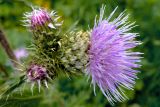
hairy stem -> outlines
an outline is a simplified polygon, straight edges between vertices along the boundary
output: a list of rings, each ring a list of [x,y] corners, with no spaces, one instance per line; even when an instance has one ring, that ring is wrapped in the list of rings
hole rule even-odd
[[[17,67],[17,63],[15,62],[19,62],[18,61],[13,52],[4,34],[0,28],[0,42],[1,44],[8,56],[11,60],[11,62],[12,62],[14,67]]]

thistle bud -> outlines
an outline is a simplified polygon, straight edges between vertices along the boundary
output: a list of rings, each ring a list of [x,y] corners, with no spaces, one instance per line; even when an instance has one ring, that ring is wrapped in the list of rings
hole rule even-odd
[[[48,88],[47,81],[48,76],[46,68],[43,67],[39,65],[33,64],[32,64],[27,71],[27,78],[29,82],[33,82],[32,83],[31,91],[33,92],[33,87],[36,81],[39,87],[39,91],[40,91],[40,87],[42,82],[44,83],[47,88]]]
[[[64,55],[61,59],[61,60],[65,67],[68,71],[84,70],[86,67],[88,60],[88,56],[86,52],[87,49],[89,44],[89,32],[84,32],[80,31],[76,33],[74,32],[70,33],[70,34],[68,37],[67,35],[68,39],[69,40],[65,39],[65,40],[63,38],[62,43],[62,47],[64,50]],[[64,43],[65,41],[66,40],[67,40],[66,43]]]
[[[40,9],[33,8],[33,11],[31,12],[27,12],[23,15],[26,16],[23,18],[25,18],[23,22],[25,23],[25,26],[28,26],[30,30],[36,33],[49,33],[52,29],[56,29],[61,26],[63,22],[58,20],[60,19],[58,18],[60,18],[58,15],[57,16],[55,11],[50,12],[50,13],[44,9],[38,8]]]

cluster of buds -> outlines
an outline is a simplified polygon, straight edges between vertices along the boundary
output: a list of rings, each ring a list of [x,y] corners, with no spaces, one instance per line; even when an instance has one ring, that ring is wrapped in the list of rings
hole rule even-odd
[[[29,59],[29,65],[32,65],[28,68],[27,72],[27,76],[28,80],[29,81],[33,83],[31,90],[36,82],[37,84],[38,82],[39,89],[40,91],[40,84],[45,84],[46,87],[48,87],[47,82],[48,79],[47,78],[53,79],[57,76],[57,72],[58,62],[59,60],[57,56],[60,55],[60,44],[61,46],[60,40],[61,38],[59,32],[60,28],[63,23],[64,22],[60,20],[60,16],[57,15],[56,11],[53,11],[49,12],[44,9],[38,8],[33,8],[33,11],[31,12],[26,12],[24,15],[24,21],[23,21],[30,31],[34,34],[33,38],[33,42],[34,46],[32,48],[34,49],[31,53],[28,59]],[[32,64],[33,62],[37,64]]]

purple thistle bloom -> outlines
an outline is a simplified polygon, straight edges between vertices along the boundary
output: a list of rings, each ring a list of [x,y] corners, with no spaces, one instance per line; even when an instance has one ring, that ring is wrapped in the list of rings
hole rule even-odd
[[[19,59],[24,58],[28,56],[28,53],[26,49],[24,48],[18,48],[20,49],[16,49],[14,52],[15,55],[18,60],[21,60]]]
[[[27,12],[23,15],[26,16],[23,18],[26,18],[22,21],[26,24],[23,26],[25,26],[29,27],[32,31],[35,30],[33,31],[42,30],[47,30],[48,28],[55,29],[60,26],[62,25],[63,21],[62,22],[58,22],[58,21],[60,17],[58,15],[57,16],[55,11],[51,11],[50,13],[48,12],[44,9],[39,8],[37,9],[38,8],[33,8],[33,11],[31,12]]]
[[[43,10],[34,10],[31,17],[31,27],[34,28],[40,26],[41,26],[47,22],[51,21],[51,18],[47,12]]]
[[[40,90],[41,82],[42,80],[47,88],[48,88],[47,80],[45,80],[49,77],[48,76],[46,68],[43,67],[35,64],[32,64],[27,71],[27,75],[28,81],[32,82],[31,90],[33,93],[33,89],[35,82],[37,82],[39,87],[39,92]]]
[[[135,47],[140,44],[142,44],[138,41],[135,41],[135,37],[139,36],[138,35],[137,33],[132,33],[128,32],[134,27],[134,23],[130,23],[126,20],[128,20],[128,15],[125,16],[125,11],[123,12],[116,18],[112,21],[110,21],[117,8],[112,12],[108,18],[109,19],[103,19],[104,11],[106,6],[102,6],[100,13],[100,17],[98,23],[97,22],[95,18],[95,23],[94,27],[91,32],[90,45],[88,52],[89,56],[89,63],[87,73],[87,75],[92,77],[92,83],[94,88],[94,92],[96,95],[95,90],[95,86],[98,85],[102,92],[106,97],[111,104],[113,104],[118,101],[121,102],[127,99],[126,94],[125,96],[123,88],[130,89],[128,90],[133,89],[135,83],[136,75],[138,71],[134,69],[140,67],[139,63],[140,61],[140,54],[143,54],[139,52],[132,52],[131,49]]]

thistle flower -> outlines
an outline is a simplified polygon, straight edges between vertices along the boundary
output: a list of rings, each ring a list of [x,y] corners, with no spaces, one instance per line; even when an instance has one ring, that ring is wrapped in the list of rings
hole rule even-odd
[[[31,12],[27,12],[23,15],[25,16],[23,22],[24,22],[24,26],[30,27],[29,28],[30,30],[36,32],[40,33],[45,32],[45,33],[50,31],[50,29],[56,29],[60,26],[61,26],[63,22],[58,20],[60,19],[58,18],[60,18],[57,14],[56,16],[56,11],[51,11],[50,13],[45,10],[46,9],[37,8],[33,8],[33,11]]]
[[[138,35],[137,33],[131,33],[130,30],[134,27],[134,22],[132,23],[128,22],[128,15],[125,15],[125,11],[121,13],[118,17],[111,21],[111,19],[117,8],[113,11],[107,19],[103,19],[105,7],[103,5],[100,11],[100,17],[97,23],[96,18],[94,27],[91,32],[90,45],[88,52],[89,56],[89,63],[88,68],[87,75],[92,77],[92,82],[94,89],[94,93],[95,91],[95,86],[98,85],[104,95],[108,100],[112,105],[113,103],[118,101],[121,102],[127,99],[126,95],[124,93],[124,88],[131,90],[133,89],[135,83],[136,75],[138,71],[134,69],[139,67],[141,66],[137,63],[140,62],[140,52],[133,52],[130,50],[140,44],[140,42],[135,40],[135,37],[139,36]]]
[[[25,48],[18,48],[20,49],[16,49],[14,52],[15,55],[18,60],[21,60],[19,59],[24,58],[28,56],[28,53]]]
[[[32,83],[31,90],[33,93],[33,88],[35,83],[37,83],[39,88],[39,93],[40,91],[41,83],[43,82],[48,89],[47,78],[49,78],[47,72],[46,68],[45,68],[41,66],[36,64],[32,64],[27,71],[27,77],[28,81]]]

